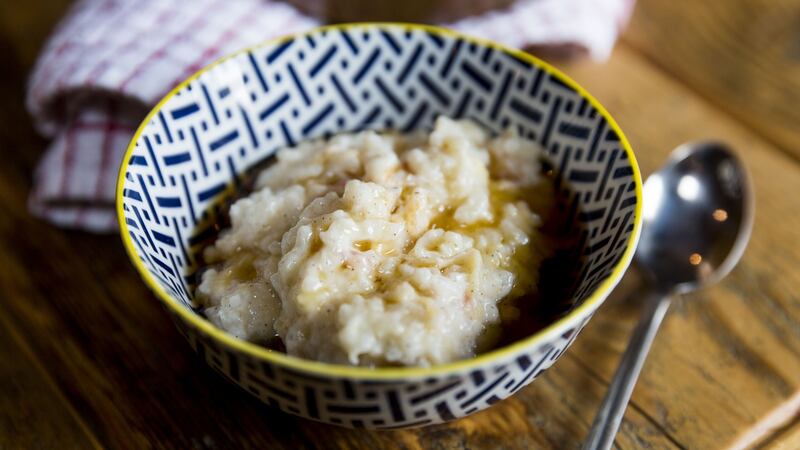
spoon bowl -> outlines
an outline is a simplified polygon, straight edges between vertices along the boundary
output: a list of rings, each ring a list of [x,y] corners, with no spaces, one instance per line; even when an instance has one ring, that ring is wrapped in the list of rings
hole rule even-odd
[[[742,255],[752,228],[754,207],[747,174],[739,159],[722,144],[715,142],[687,143],[677,149],[663,168],[649,177],[644,186],[643,229],[635,257],[639,266],[656,289],[663,292],[686,293],[717,282],[731,271]]]

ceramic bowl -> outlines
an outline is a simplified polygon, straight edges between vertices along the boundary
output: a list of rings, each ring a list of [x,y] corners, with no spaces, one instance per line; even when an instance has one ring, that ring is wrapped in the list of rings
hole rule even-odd
[[[129,146],[119,176],[117,203],[122,239],[134,265],[198,355],[221,374],[265,402],[291,414],[346,427],[401,428],[446,422],[483,409],[525,387],[558,359],[622,277],[631,260],[641,225],[641,180],[631,147],[609,113],[581,87],[551,66],[523,52],[434,27],[389,24],[360,24],[322,28],[258,45],[225,58],[198,72],[169,93],[148,115]],[[427,368],[368,368],[333,365],[296,358],[237,339],[209,323],[191,300],[202,245],[218,231],[217,218],[248,172],[283,146],[340,132],[367,129],[429,130],[438,115],[472,119],[495,133],[514,126],[524,138],[540,142],[554,170],[557,190],[567,194],[560,207],[577,236],[580,257],[565,311],[557,320],[529,337],[474,358]]]

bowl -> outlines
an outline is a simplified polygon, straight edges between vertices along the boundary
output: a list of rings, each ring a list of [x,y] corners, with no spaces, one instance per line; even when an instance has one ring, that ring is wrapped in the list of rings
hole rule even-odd
[[[631,147],[613,119],[593,97],[565,75],[529,54],[439,28],[400,24],[357,24],[321,28],[257,45],[215,62],[176,87],[148,114],[129,146],[119,173],[117,204],[122,241],[134,265],[193,348],[212,368],[268,404],[304,418],[348,427],[397,428],[435,424],[463,417],[512,395],[539,376],[563,354],[621,278],[632,258],[641,226],[641,178]],[[219,229],[218,218],[251,169],[268,159],[279,148],[338,132],[369,129],[429,130],[438,115],[472,119],[495,133],[514,126],[522,137],[540,142],[554,171],[556,189],[566,194],[559,207],[579,240],[572,286],[563,314],[531,336],[473,358],[426,368],[367,368],[328,364],[301,359],[237,339],[212,325],[194,304],[192,295],[202,247]]]

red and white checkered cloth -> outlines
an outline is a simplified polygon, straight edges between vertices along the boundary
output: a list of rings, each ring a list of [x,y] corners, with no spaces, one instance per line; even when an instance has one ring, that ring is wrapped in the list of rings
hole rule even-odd
[[[37,167],[29,205],[31,212],[60,226],[102,232],[115,230],[114,196],[117,171],[124,152],[137,126],[152,106],[175,85],[220,56],[273,37],[301,31],[318,25],[318,21],[302,14],[288,4],[267,0],[80,0],[73,6],[46,45],[36,64],[30,80],[27,105],[40,132],[54,140]],[[516,47],[581,48],[595,59],[602,60],[609,55],[621,27],[626,23],[635,0],[519,0],[511,8],[465,19],[447,26],[471,34],[481,36]]]

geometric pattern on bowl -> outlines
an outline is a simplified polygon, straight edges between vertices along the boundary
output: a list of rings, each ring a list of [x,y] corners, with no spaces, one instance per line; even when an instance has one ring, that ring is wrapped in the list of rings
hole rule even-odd
[[[366,24],[323,28],[253,47],[213,64],[179,86],[154,109],[135,135],[121,168],[117,201],[122,236],[133,262],[151,288],[166,305],[194,349],[215,369],[264,401],[292,414],[351,427],[390,428],[437,423],[468,415],[516,392],[549,366],[568,347],[627,267],[638,236],[642,186],[631,149],[610,116],[574,82],[532,56],[434,27],[385,24]],[[222,205],[232,196],[249,170],[269,158],[278,148],[339,132],[369,129],[429,130],[438,115],[472,119],[495,133],[514,126],[522,137],[541,143],[556,174],[556,188],[565,192],[564,214],[580,235],[578,248],[583,252],[569,314],[535,336],[471,360],[425,369],[378,369],[348,368],[304,361],[239,341],[210,325],[193,307],[191,292],[201,244],[217,232],[215,224]]]

